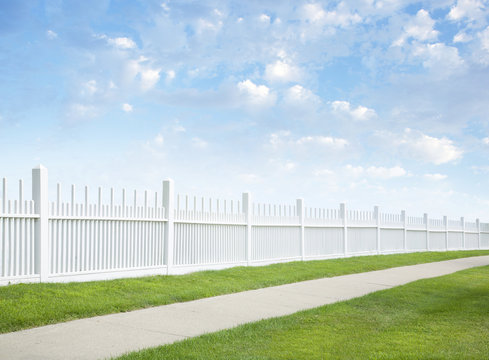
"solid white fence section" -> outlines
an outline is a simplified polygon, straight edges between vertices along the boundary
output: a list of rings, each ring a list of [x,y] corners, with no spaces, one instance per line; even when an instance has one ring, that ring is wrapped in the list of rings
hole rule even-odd
[[[99,187],[96,192],[96,201],[90,201],[89,190],[86,186],[79,201],[75,186],[71,185],[71,197],[63,202],[59,183],[55,202],[49,202],[47,169],[40,167],[33,169],[32,200],[25,200],[22,180],[19,184],[18,199],[7,199],[7,180],[3,178],[0,205],[0,283],[32,282],[79,281],[162,274],[173,274],[243,265],[256,265],[296,260],[321,259],[359,255],[397,253],[413,251],[471,249],[489,249],[489,223],[446,219],[431,219],[426,213],[423,217],[406,216],[405,210],[397,214],[382,213],[377,206],[371,211],[350,210],[342,203],[338,209],[312,208],[304,206],[304,200],[298,199],[295,205],[252,203],[250,193],[244,193],[241,200],[221,200],[179,195],[174,195],[173,180],[164,181],[161,196],[156,192],[139,194],[134,191],[130,203],[123,188],[120,194],[120,202],[116,204],[114,189],[105,192]]]
[[[246,265],[246,217],[241,207],[240,201],[217,200],[177,195],[176,202],[174,226],[174,236],[173,273],[186,272],[185,268],[190,266],[194,270],[213,265],[226,266],[239,264]]]
[[[7,179],[3,178],[2,185],[2,194],[0,206],[0,279],[16,277],[23,279],[37,278],[35,264],[35,222],[39,217],[35,212],[35,205],[33,201],[24,199],[23,181],[19,180],[19,188],[18,199],[14,200],[8,199],[7,194]]]
[[[158,194],[154,193],[154,202],[149,203],[148,192],[144,192],[144,206],[137,206],[137,193],[134,192],[133,205],[126,205],[126,190],[122,189],[122,204],[114,204],[114,190],[110,189],[110,204],[102,204],[102,189],[98,188],[98,202],[93,204],[89,203],[88,187],[85,187],[83,203],[77,203],[75,196],[75,185],[71,186],[71,202],[62,202],[61,195],[61,184],[57,185],[57,202],[51,202],[49,219],[50,276],[123,270],[163,267],[165,209],[158,201]]]

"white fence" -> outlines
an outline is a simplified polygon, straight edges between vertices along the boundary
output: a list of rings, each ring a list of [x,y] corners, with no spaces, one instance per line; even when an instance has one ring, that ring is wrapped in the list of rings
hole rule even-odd
[[[0,208],[0,283],[79,281],[162,274],[177,274],[206,269],[216,269],[233,266],[266,264],[286,261],[333,258],[358,255],[396,253],[432,250],[489,249],[489,223],[467,222],[462,218],[458,220],[432,219],[426,214],[422,217],[407,216],[404,210],[398,214],[381,213],[376,206],[373,211],[348,211],[343,203],[338,209],[306,208],[302,199],[298,199],[294,205],[253,204],[249,193],[244,193],[241,200],[226,201],[175,195],[172,180],[164,180],[161,194],[145,192],[140,199],[135,191],[129,204],[125,189],[120,193],[120,202],[116,204],[113,188],[108,194],[105,204],[102,189],[97,190],[95,203],[90,202],[89,189],[85,187],[80,202],[76,197],[75,185],[71,187],[71,199],[64,203],[61,197],[61,188],[58,183],[56,202],[49,202],[47,169],[40,166],[32,170],[32,200],[24,200],[23,181],[19,181],[19,198],[12,200],[7,198],[7,181],[3,178]]]

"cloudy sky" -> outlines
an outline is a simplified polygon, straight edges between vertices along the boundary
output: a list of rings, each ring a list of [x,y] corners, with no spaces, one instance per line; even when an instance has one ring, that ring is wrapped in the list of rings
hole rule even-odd
[[[303,1],[110,1],[20,1],[0,0],[0,176],[6,176],[11,184],[23,177],[29,185],[31,168],[40,163],[48,167],[52,192],[56,183],[135,189],[160,190],[162,179],[173,178],[178,192],[232,199],[249,190],[259,202],[289,203],[302,196],[307,205],[334,208],[341,202],[354,209],[370,209],[376,204],[387,210],[405,209],[411,214],[451,215],[489,220],[489,1],[481,0],[408,1],[404,0]]]

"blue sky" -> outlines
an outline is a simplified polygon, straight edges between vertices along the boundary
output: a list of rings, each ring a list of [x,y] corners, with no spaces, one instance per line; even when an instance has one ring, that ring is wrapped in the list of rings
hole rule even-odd
[[[31,168],[40,163],[48,167],[51,183],[71,184],[159,191],[162,179],[174,178],[178,192],[232,199],[249,190],[259,202],[289,203],[302,196],[307,205],[331,208],[343,202],[356,209],[369,209],[376,205],[388,210],[406,209],[409,213],[489,218],[489,1],[480,0],[421,1],[383,0],[278,2],[274,1],[20,1],[0,0],[0,176],[6,176],[10,182],[23,177],[28,185]]]

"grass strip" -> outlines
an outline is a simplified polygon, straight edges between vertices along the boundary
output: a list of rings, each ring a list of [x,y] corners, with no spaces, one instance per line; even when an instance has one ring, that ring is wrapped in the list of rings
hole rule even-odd
[[[481,255],[489,255],[489,250],[475,250],[473,251],[427,252],[400,254],[367,256],[315,261],[283,263],[260,267],[238,267],[217,271],[207,271],[177,276],[160,276],[79,283],[59,283],[19,284],[0,287],[0,333],[4,333],[34,327],[77,319],[156,306],[260,288],[308,280],[383,269],[400,266],[439,261]]]
[[[437,278],[421,280],[391,289],[374,293],[358,298],[297,313],[289,316],[271,319],[244,325],[233,329],[205,335],[173,344],[132,353],[118,358],[118,360],[173,359],[200,360],[225,359],[255,360],[274,359],[452,359],[487,359],[489,352],[489,266],[470,269]]]

